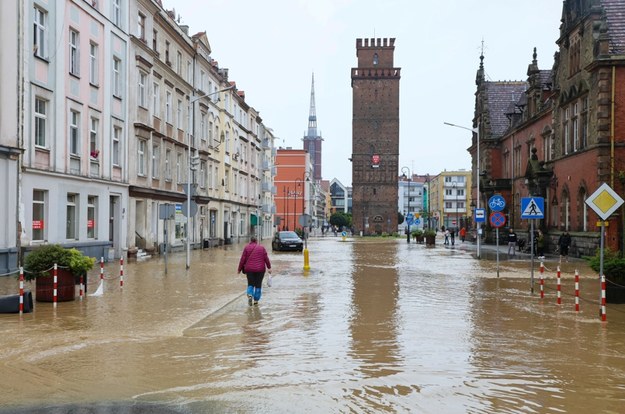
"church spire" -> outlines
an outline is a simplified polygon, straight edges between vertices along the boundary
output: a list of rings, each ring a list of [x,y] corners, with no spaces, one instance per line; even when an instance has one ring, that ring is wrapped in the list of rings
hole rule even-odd
[[[307,137],[313,138],[317,136],[317,127],[316,110],[315,105],[314,82],[314,72],[312,76],[311,95],[310,100],[309,123],[308,121],[308,132]]]

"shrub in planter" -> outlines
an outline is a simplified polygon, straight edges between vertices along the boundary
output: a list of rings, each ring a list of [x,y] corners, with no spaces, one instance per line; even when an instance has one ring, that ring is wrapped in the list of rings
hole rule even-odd
[[[411,232],[413,238],[418,242],[423,242],[424,238],[424,233],[422,229],[416,229]]]
[[[625,258],[620,258],[617,253],[605,247],[604,252],[604,264],[603,268],[606,279],[606,301],[609,303],[625,303]],[[589,264],[590,267],[598,273],[600,270],[600,252],[598,249],[595,256],[588,258]]]
[[[95,265],[95,259],[90,257],[86,256],[76,249],[66,249],[57,244],[39,246],[27,254],[24,261],[25,274],[24,276],[26,280],[33,280],[37,281],[36,294],[37,301],[52,301],[53,287],[53,269],[55,262],[58,267],[58,272],[57,301],[64,301],[73,300],[75,297],[75,283],[78,277],[87,273]]]
[[[429,229],[424,232],[424,234],[425,240],[427,245],[434,245],[435,243],[436,235],[436,231],[434,230]]]

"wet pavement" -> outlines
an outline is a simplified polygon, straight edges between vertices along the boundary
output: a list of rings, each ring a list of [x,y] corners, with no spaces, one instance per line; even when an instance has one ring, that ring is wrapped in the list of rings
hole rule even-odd
[[[622,413],[625,399],[625,305],[608,305],[607,322],[599,320],[599,281],[582,260],[562,264],[562,305],[556,305],[555,271],[558,258],[546,258],[545,299],[539,298],[539,269],[535,269],[535,291],[532,295],[528,256],[510,260],[501,252],[498,275],[493,246],[482,246],[482,260],[475,259],[475,244],[460,243],[453,247],[407,244],[405,239],[347,239],[328,237],[309,241],[311,272],[304,272],[302,253],[270,253],[274,267],[274,285],[264,289],[260,305],[249,307],[244,296],[245,279],[235,271],[243,244],[193,252],[191,270],[185,270],[185,253],[170,255],[166,273],[163,259],[124,263],[124,289],[119,288],[119,263],[106,264],[103,296],[57,304],[36,303],[34,314],[0,315],[0,412],[81,413],[370,413],[374,412],[459,413]],[[577,267],[581,276],[580,313],[574,310],[573,272]],[[0,280],[0,295],[17,291],[16,280],[4,278]],[[98,268],[90,274],[89,295],[98,288]]]

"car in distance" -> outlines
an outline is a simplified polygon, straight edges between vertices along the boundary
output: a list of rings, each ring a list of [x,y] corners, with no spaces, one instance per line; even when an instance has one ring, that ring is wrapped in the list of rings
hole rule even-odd
[[[303,251],[303,242],[296,232],[292,231],[278,231],[275,235],[272,241],[272,251]]]

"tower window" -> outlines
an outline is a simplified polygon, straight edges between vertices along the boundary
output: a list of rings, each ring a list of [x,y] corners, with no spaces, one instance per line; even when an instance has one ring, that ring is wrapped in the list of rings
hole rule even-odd
[[[378,63],[378,55],[376,52],[373,57],[373,65],[377,65]]]

